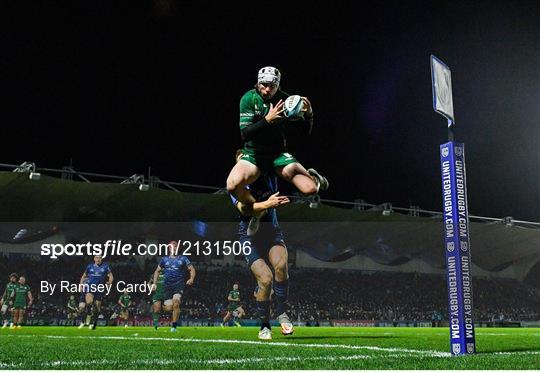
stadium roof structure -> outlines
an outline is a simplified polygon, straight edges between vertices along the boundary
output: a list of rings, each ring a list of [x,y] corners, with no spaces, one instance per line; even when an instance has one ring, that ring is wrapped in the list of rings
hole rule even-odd
[[[215,193],[201,192],[181,192],[170,183],[166,185],[170,190],[149,186],[141,178],[131,177],[122,183],[78,181],[47,176],[29,177],[36,169],[29,168],[21,172],[0,172],[0,248],[44,239],[60,232],[72,239],[99,238],[105,232],[113,234],[115,238],[143,239],[150,235],[160,238],[181,232],[184,237],[234,240],[236,231],[237,215],[227,194],[217,188],[206,188]],[[377,206],[364,203],[342,203],[341,207],[332,206],[333,201],[298,198],[291,204],[279,209],[279,219],[288,244],[305,252],[319,261],[339,261],[343,252],[349,252],[352,259],[365,256],[382,267],[398,267],[414,260],[419,260],[436,269],[442,269],[445,265],[441,214],[436,212],[423,216],[420,210],[397,208],[387,204]],[[471,218],[470,229],[472,258],[474,265],[486,272],[507,272],[512,277],[522,280],[533,266],[540,261],[540,224],[530,223],[525,226],[509,219]],[[33,231],[28,234],[17,234],[21,229]]]

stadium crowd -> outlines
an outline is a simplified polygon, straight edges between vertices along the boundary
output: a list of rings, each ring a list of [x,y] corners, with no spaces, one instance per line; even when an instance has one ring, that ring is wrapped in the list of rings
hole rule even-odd
[[[290,318],[299,321],[326,321],[334,319],[353,320],[424,321],[442,320],[447,318],[447,293],[446,282],[444,276],[412,273],[367,272],[338,270],[290,269]],[[256,318],[255,305],[253,294],[256,284],[244,264],[224,267],[196,262],[197,276],[195,285],[185,291],[182,307],[181,319],[199,319],[211,321],[220,319],[227,306],[227,296],[234,283],[239,283],[242,303],[247,318]],[[66,280],[78,283],[84,269],[89,260],[71,257],[54,260],[21,255],[8,257],[0,255],[0,289],[4,290],[9,273],[14,272],[26,275],[36,300],[28,313],[28,318],[41,317],[65,318],[66,314],[66,305],[69,295],[61,294],[52,296],[40,293],[40,279],[55,282]],[[473,282],[474,296],[474,315],[476,321],[503,321],[540,320],[540,290],[514,280],[474,278]],[[140,283],[149,279],[156,266],[155,258],[142,262],[133,259],[120,261],[109,261],[116,281],[121,280],[130,283]],[[134,292],[131,310],[132,315],[144,317],[150,314],[151,296]],[[113,291],[104,303],[103,316],[108,317],[114,313],[119,293]]]

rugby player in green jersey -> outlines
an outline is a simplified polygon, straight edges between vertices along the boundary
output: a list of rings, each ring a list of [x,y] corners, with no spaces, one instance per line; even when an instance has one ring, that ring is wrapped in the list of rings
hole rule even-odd
[[[230,320],[233,314],[240,306],[240,293],[238,290],[239,286],[235,283],[233,286],[233,288],[229,293],[227,298],[229,302],[227,309],[227,313],[223,319],[221,326],[224,327]],[[236,325],[239,326],[239,323],[235,322]]]
[[[67,303],[67,319],[68,321],[75,320],[78,316],[78,306],[77,301],[74,295],[71,295]]]
[[[169,311],[173,310],[171,305],[166,306],[163,304],[164,300],[164,276],[163,272],[160,272],[157,279],[156,283],[153,283],[153,274],[148,282],[152,285],[152,291],[154,292],[152,296],[152,311],[153,325],[155,330],[157,330],[159,326],[159,320],[162,310]]]
[[[0,305],[1,313],[3,321],[2,329],[8,327],[8,322],[13,329],[13,325],[14,327],[13,320],[12,308],[13,302],[12,298],[14,293],[15,288],[17,284],[18,277],[16,273],[12,273],[9,277],[9,281],[7,284],[3,294],[0,300]]]
[[[126,328],[128,327],[129,311],[129,305],[130,307],[132,303],[131,301],[131,297],[126,289],[123,294],[120,297],[118,301],[118,305],[120,306],[120,312],[119,317],[124,320],[124,327]]]
[[[275,171],[280,177],[294,184],[299,191],[305,195],[311,195],[316,193],[320,190],[326,190],[329,185],[327,180],[313,169],[306,170],[293,156],[287,152],[284,131],[284,126],[288,120],[283,116],[284,102],[289,95],[279,89],[281,74],[277,68],[268,66],[261,69],[258,74],[258,79],[255,88],[244,94],[240,102],[240,126],[241,136],[244,143],[242,158],[232,169],[227,180],[227,191],[244,204],[253,204],[255,200],[245,186],[253,183],[262,173]],[[310,101],[306,97],[302,97],[303,101],[304,120],[310,133],[313,123],[313,112]],[[294,125],[302,125],[297,121]]]
[[[24,320],[24,316],[27,308],[31,306],[33,301],[33,297],[31,293],[30,288],[26,283],[26,280],[24,276],[19,277],[18,285],[15,287],[13,299],[13,318],[15,327],[20,329]]]
[[[149,281],[152,286],[152,290],[154,293],[152,296],[152,311],[153,325],[155,330],[158,330],[159,326],[159,322],[160,316],[162,312],[172,312],[173,308],[173,304],[172,299],[165,299],[164,280],[164,276],[163,272],[160,272],[156,283],[153,283],[153,274]]]

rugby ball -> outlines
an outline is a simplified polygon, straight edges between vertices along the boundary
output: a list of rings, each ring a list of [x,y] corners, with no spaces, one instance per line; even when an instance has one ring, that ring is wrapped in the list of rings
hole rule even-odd
[[[302,111],[304,104],[303,100],[302,100],[301,96],[297,95],[291,95],[285,100],[284,105],[284,116],[290,120],[298,120],[303,119],[304,112]]]

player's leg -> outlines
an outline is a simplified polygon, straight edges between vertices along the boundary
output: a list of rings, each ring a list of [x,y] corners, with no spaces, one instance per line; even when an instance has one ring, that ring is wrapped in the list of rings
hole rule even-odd
[[[88,325],[90,329],[94,329],[93,322],[93,316],[95,312],[95,295],[92,293],[86,293],[85,296],[85,325]]]
[[[259,258],[251,264],[250,268],[258,284],[259,289],[256,295],[257,309],[261,324],[259,335],[260,339],[271,340],[270,309],[270,298],[272,283],[272,273],[266,262],[261,258]]]
[[[241,307],[239,307],[235,309],[235,311],[231,314],[233,315],[233,319],[232,320],[234,325],[238,327],[241,327],[241,325],[239,322],[239,321],[241,317],[242,310]]]
[[[8,306],[7,301],[3,300],[0,300],[0,311],[2,319],[2,329],[6,328],[8,325]]]
[[[172,298],[172,315],[171,319],[172,323],[171,332],[175,332],[178,324],[177,325],[180,314],[181,294],[179,293],[175,293]]]
[[[90,293],[86,293],[85,296],[85,325],[91,325],[94,303],[94,294]]]
[[[126,328],[128,327],[129,319],[129,312],[128,308],[126,308],[124,314],[124,327]]]
[[[297,189],[304,195],[311,195],[315,194],[320,190],[327,190],[329,185],[327,179],[313,169],[307,170],[298,162],[294,162],[283,166],[279,166],[275,168],[278,175],[285,180],[294,184]]]
[[[173,306],[172,298],[167,300],[166,299],[163,303],[162,311],[168,312],[172,312]]]
[[[231,311],[227,310],[226,314],[222,320],[221,326],[223,327],[228,324],[228,323],[230,320],[232,315]]]
[[[17,327],[19,330],[22,326],[24,322],[24,316],[26,311],[24,306],[20,308],[19,307],[18,312]]]
[[[13,308],[12,311],[12,319],[13,325],[9,327],[12,329],[16,328],[18,319],[18,309]]]
[[[276,297],[277,304],[276,311],[278,316],[278,320],[281,326],[281,330],[284,335],[289,335],[293,333],[293,325],[287,314],[288,308],[289,281],[288,268],[288,253],[286,247],[281,244],[276,244],[269,250],[269,260],[274,270],[275,275],[274,288],[274,293]]]
[[[8,309],[9,315],[10,328],[12,328],[14,325],[14,310],[13,305],[12,303]]]
[[[155,300],[152,306],[152,311],[153,325],[155,330],[157,330],[159,326],[159,319],[162,308],[162,301],[160,300]]]
[[[97,292],[96,294],[93,303],[91,315],[91,320],[90,329],[94,330],[96,329],[98,320],[101,313],[101,307],[102,301],[101,303],[101,298]]]
[[[120,316],[121,322],[120,320],[120,325],[124,325],[125,327],[126,321],[126,317],[125,308],[121,308],[120,312]]]
[[[24,318],[24,306],[17,306],[16,310],[15,321],[15,325],[19,330],[22,326],[22,325]]]
[[[246,160],[239,160],[232,169],[227,179],[227,191],[233,195],[237,199],[243,203],[250,204],[254,203],[255,200],[249,191],[244,187],[254,182],[260,175],[260,171],[256,165]]]
[[[77,328],[81,329],[85,326],[86,322],[86,304],[85,295],[81,293],[81,296],[78,307],[78,318],[80,322],[79,327]]]

